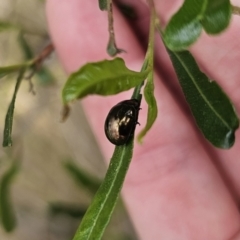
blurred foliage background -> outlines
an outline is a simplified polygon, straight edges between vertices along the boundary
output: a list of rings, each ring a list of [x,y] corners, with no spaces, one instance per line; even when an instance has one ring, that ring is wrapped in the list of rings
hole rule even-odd
[[[61,101],[61,89],[67,77],[58,62],[56,55],[54,53],[45,61],[42,70],[32,77],[35,95],[29,92],[29,81],[23,80],[16,98],[13,131],[13,148],[0,148],[0,183],[2,187],[0,199],[1,212],[0,233],[0,240],[64,240],[71,239],[79,224],[81,217],[89,204],[99,183],[104,176],[106,168],[100,151],[88,125],[80,104],[73,105],[71,115],[65,123],[60,123]],[[0,67],[18,64],[38,54],[50,42],[44,10],[45,0],[0,0]],[[136,239],[134,232],[121,200],[103,239],[119,240]],[[16,82],[17,74],[10,74],[0,79],[0,94],[1,98],[0,105],[0,130],[3,134],[5,116],[11,100]],[[7,232],[3,225],[6,200],[17,223],[12,225],[12,229]],[[3,190],[3,178],[15,162],[18,168],[14,177],[9,183],[7,191]],[[30,70],[26,75],[31,74]]]

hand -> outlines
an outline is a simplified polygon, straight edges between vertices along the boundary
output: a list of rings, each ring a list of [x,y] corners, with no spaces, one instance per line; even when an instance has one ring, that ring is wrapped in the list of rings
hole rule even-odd
[[[158,106],[158,117],[153,127],[145,138],[143,146],[135,143],[134,155],[123,189],[124,199],[140,239],[147,240],[173,239],[178,240],[227,240],[240,238],[240,219],[238,205],[240,194],[240,135],[237,131],[235,145],[229,150],[220,150],[213,147],[204,139],[195,124],[184,99],[168,56],[159,37],[156,37],[156,50],[155,94]],[[99,61],[107,58],[106,49],[108,38],[107,13],[99,10],[97,1],[70,0],[66,1],[47,0],[47,14],[50,32],[59,57],[67,72],[73,72],[87,62]],[[190,49],[204,72],[217,81],[231,98],[238,112],[240,112],[240,70],[239,66],[240,58],[240,43],[239,39],[240,17],[234,16],[229,29],[219,36],[210,37],[203,33],[200,40]],[[139,71],[144,57],[143,43],[147,41],[148,23],[148,11],[145,4],[137,0],[128,1],[134,5],[140,19],[133,21],[134,29],[139,32],[136,35],[118,10],[114,8],[114,23],[117,46],[128,52],[121,54],[129,68]],[[114,96],[109,97],[91,96],[82,101],[89,119],[106,159],[110,159],[114,146],[109,143],[104,134],[104,124],[105,118],[110,108],[117,103],[131,97],[131,92],[127,92]],[[168,19],[178,6],[171,6],[171,1],[156,1],[156,9],[163,22]],[[137,131],[145,124],[147,107],[143,100],[139,120],[141,127],[137,126]]]

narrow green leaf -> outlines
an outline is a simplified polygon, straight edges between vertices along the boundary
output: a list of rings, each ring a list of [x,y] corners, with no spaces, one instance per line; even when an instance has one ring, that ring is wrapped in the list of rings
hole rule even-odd
[[[202,26],[199,20],[203,19],[204,12],[207,4],[207,0],[185,0],[184,3],[177,13],[172,17],[167,26],[163,34],[164,41],[168,48],[174,51],[178,51],[182,50],[186,48],[191,44],[196,41],[201,32]]]
[[[18,27],[12,24],[12,23],[0,21],[0,32],[1,32],[14,29],[18,29]]]
[[[173,51],[180,51],[185,49],[189,46],[196,41],[200,34],[203,27],[207,33],[212,34],[217,34],[226,29],[229,24],[231,16],[231,6],[229,0],[185,0],[184,3],[177,13],[172,17],[167,26],[163,34],[164,40],[167,47]]]
[[[136,86],[142,82],[146,77],[149,71],[139,72],[135,72],[128,69],[125,65],[124,60],[120,58],[116,58],[112,60],[106,60],[99,62],[93,63],[89,63],[80,68],[81,69],[71,75],[67,81],[64,87],[62,92],[62,96],[64,104],[79,98],[82,98],[89,94],[110,95],[116,94],[120,92],[128,90]]]
[[[31,49],[31,48],[26,40],[22,31],[19,33],[18,40],[18,41],[24,55],[24,57],[26,60],[30,60],[30,59],[34,58],[34,55]]]
[[[80,184],[81,188],[83,186],[90,191],[95,194],[98,189],[100,186],[100,181],[86,173],[83,169],[79,168],[77,165],[70,161],[68,161],[64,163],[64,166],[65,168],[78,184]]]
[[[109,0],[98,0],[99,4],[100,11],[101,9],[102,11],[107,10],[107,1]]]
[[[24,68],[22,69],[21,69],[18,77],[17,80],[15,87],[14,93],[12,99],[12,100],[8,108],[8,110],[5,119],[4,133],[3,140],[3,147],[13,146],[12,145],[12,137],[11,139],[12,129],[13,119],[15,103],[17,93],[23,77],[24,76],[25,68]]]
[[[97,240],[101,239],[104,231],[111,217],[114,208],[118,198],[127,171],[132,157],[133,141],[131,141],[126,145],[118,146],[116,147],[104,180],[95,196],[82,221],[81,224],[74,237],[74,240],[88,240],[92,239]]]
[[[13,162],[12,166],[10,167],[8,171],[4,173],[0,182],[0,216],[2,224],[4,228],[7,232],[13,231],[16,225],[16,219],[11,202],[10,197],[10,189],[11,183],[19,168],[17,163]]]
[[[50,213],[51,215],[55,215],[62,214],[67,215],[74,218],[82,218],[86,212],[86,208],[81,207],[73,205],[74,204],[55,202],[54,203],[50,203],[49,206]]]
[[[217,34],[226,29],[230,22],[231,14],[231,5],[229,0],[208,0],[207,8],[204,17],[201,21],[203,27],[207,33],[212,34]]]
[[[176,72],[183,91],[198,126],[206,138],[216,147],[227,149],[233,145],[235,140],[235,131],[239,125],[239,121],[234,109],[229,99],[216,82],[211,80],[198,68],[197,64],[189,51],[177,52],[173,52],[169,50],[169,54]]]
[[[150,72],[148,76],[146,85],[144,89],[144,96],[146,101],[148,105],[148,111],[147,122],[143,130],[139,133],[138,137],[137,137],[139,142],[142,142],[143,138],[146,134],[151,128],[155,121],[158,113],[156,100],[154,96],[154,87],[153,76],[153,72]]]
[[[131,7],[131,3],[127,3],[126,5],[126,3],[118,2],[114,2],[122,14],[126,17],[130,19],[137,19],[137,15],[136,10],[132,5]]]

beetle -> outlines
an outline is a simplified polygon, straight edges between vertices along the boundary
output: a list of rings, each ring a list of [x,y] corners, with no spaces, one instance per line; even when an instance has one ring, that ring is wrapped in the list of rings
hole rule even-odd
[[[125,144],[130,140],[133,135],[135,130],[136,124],[140,124],[136,121],[138,120],[138,115],[139,111],[140,101],[136,99],[131,99],[129,100],[125,100],[118,103],[117,105],[113,106],[109,112],[105,121],[105,125],[104,127],[106,136],[110,142],[117,146]]]

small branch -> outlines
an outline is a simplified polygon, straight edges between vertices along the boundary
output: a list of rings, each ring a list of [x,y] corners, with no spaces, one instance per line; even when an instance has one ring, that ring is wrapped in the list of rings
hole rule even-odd
[[[53,44],[51,43],[49,43],[42,51],[35,59],[34,61],[37,63],[38,62],[42,62],[44,60],[53,52],[54,48]]]
[[[26,78],[29,79],[36,73],[34,72],[36,72],[40,69],[44,60],[54,51],[54,47],[52,43],[48,44],[40,53],[40,54],[31,61],[31,67],[33,67],[33,72]]]
[[[240,15],[240,7],[236,6],[233,6],[232,4],[232,13],[236,15]]]
[[[54,47],[52,43],[50,43],[41,51],[39,55],[34,58],[30,63],[31,63],[30,66],[32,68],[32,72],[26,77],[24,78],[27,79],[29,82],[29,92],[32,92],[34,96],[35,95],[34,86],[31,80],[31,79],[36,72],[39,71],[42,66],[44,60],[54,51]]]
[[[109,55],[113,57],[113,56],[117,55],[117,54],[122,52],[126,52],[125,50],[117,48],[116,42],[115,40],[114,27],[113,22],[114,22],[113,18],[112,1],[113,0],[108,0],[107,4],[108,12],[108,25],[109,37],[109,41],[107,47],[107,51]]]

